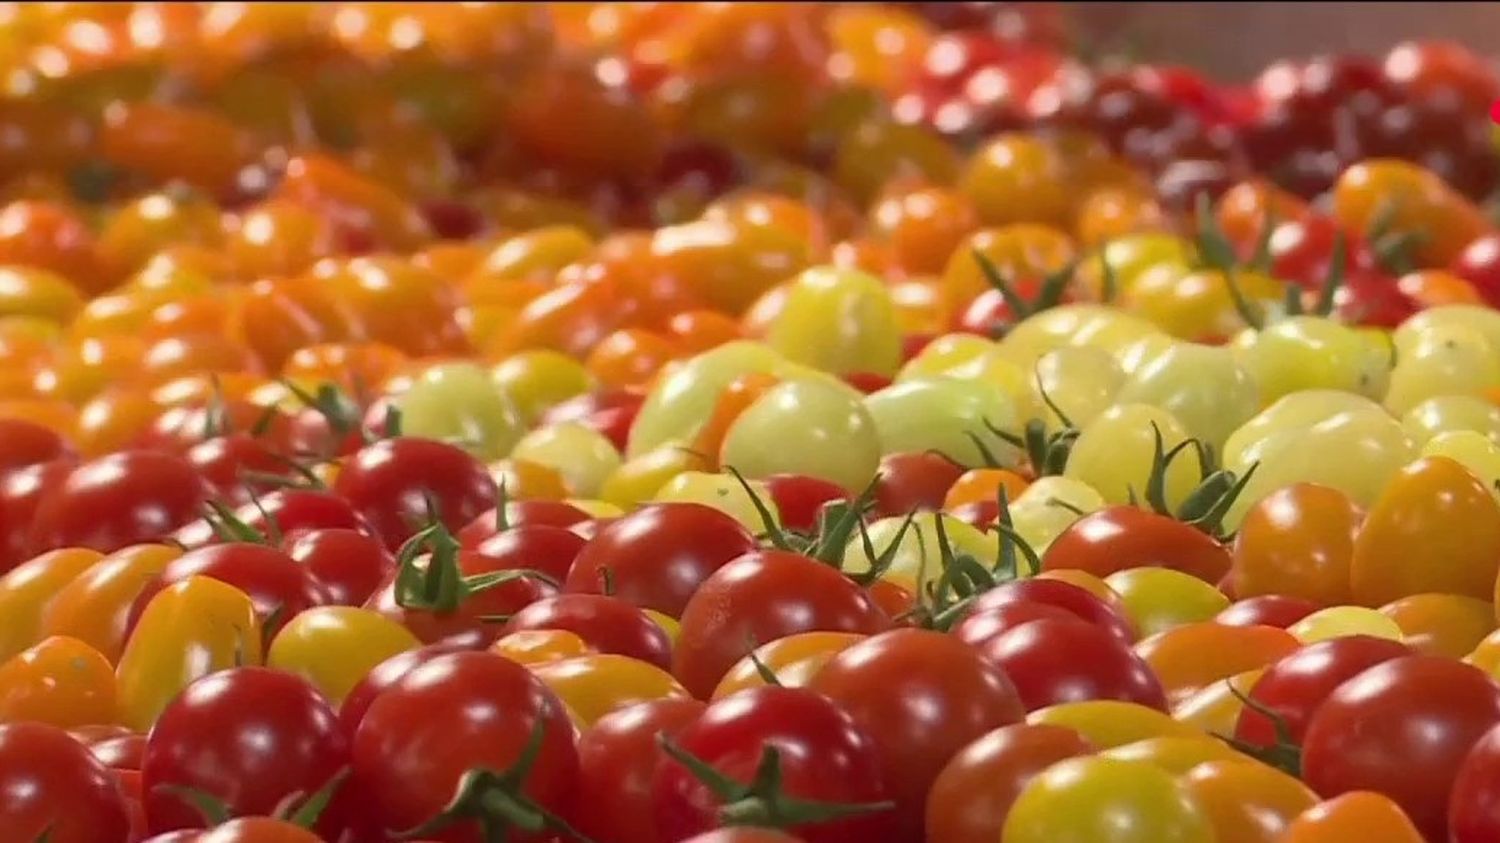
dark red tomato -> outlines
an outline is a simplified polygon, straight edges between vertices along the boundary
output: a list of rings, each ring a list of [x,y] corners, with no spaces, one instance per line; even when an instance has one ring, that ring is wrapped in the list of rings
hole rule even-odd
[[[469,648],[453,644],[434,644],[403,652],[390,657],[373,668],[346,696],[339,710],[340,725],[346,735],[352,738],[369,707],[378,696],[415,668],[442,656],[460,652],[466,652]]]
[[[1285,629],[1321,608],[1311,601],[1287,595],[1262,595],[1239,600],[1221,611],[1214,619],[1218,623],[1230,626],[1249,626],[1262,625]]]
[[[1049,618],[1026,623],[988,641],[981,650],[983,655],[1005,670],[1028,712],[1055,704],[1104,699],[1129,701],[1163,711],[1167,710],[1165,691],[1148,664],[1131,650],[1129,646],[1103,628],[1072,618]]]
[[[33,554],[61,547],[87,547],[110,553],[126,546],[159,540],[198,516],[208,496],[208,488],[191,465],[178,456],[146,451],[124,451],[82,463],[41,497],[30,532],[30,548]]]
[[[192,550],[168,563],[159,576],[143,589],[132,607],[127,627],[133,629],[148,603],[164,588],[193,576],[206,576],[232,585],[250,597],[269,641],[286,622],[308,608],[329,603],[331,598],[307,568],[280,550],[265,545],[246,543],[225,543]]]
[[[993,729],[1021,721],[1025,712],[1013,685],[1001,669],[983,658],[977,650],[946,634],[921,629],[898,629],[861,641],[838,654],[817,673],[809,687],[841,706],[874,739],[888,787],[898,806],[892,822],[901,840],[921,839],[927,793],[940,772],[961,748]]]
[[[365,805],[386,832],[400,832],[427,822],[448,809],[465,775],[478,768],[501,774],[515,767],[530,743],[539,738],[536,754],[523,776],[519,796],[561,816],[569,816],[578,781],[578,761],[571,722],[561,701],[526,668],[495,653],[476,651],[442,655],[412,669],[374,700],[354,734],[351,785],[369,800]],[[435,836],[450,843],[477,843],[482,839],[478,821],[464,819]],[[513,833],[508,839],[519,841],[547,840],[554,836],[550,831]],[[487,786],[471,799],[476,808],[496,794]]]
[[[63,482],[77,464],[76,458],[62,457],[51,461],[7,472],[0,476],[0,574],[35,555],[29,552],[31,530],[37,508],[45,494]]]
[[[114,770],[139,770],[142,764],[147,738],[145,734],[128,734],[87,743],[88,748],[99,761]]]
[[[283,547],[286,553],[306,568],[309,574],[325,590],[329,604],[356,606],[364,604],[370,597],[394,572],[395,560],[380,541],[368,534],[354,529],[338,528],[323,528],[303,531]]]
[[[671,640],[664,630],[641,609],[616,597],[590,594],[561,594],[539,600],[517,611],[504,627],[503,634],[526,630],[566,630],[576,634],[598,652],[622,655],[668,669],[671,665]]]
[[[964,472],[964,468],[941,455],[929,452],[907,452],[886,455],[880,462],[876,481],[875,512],[880,516],[903,515],[914,510],[936,511],[941,509],[947,491]]]
[[[1355,635],[1310,644],[1282,658],[1268,667],[1249,689],[1240,689],[1264,708],[1277,712],[1291,739],[1300,745],[1316,711],[1342,684],[1376,665],[1414,654],[1405,644],[1371,636]],[[1247,706],[1239,715],[1234,735],[1238,740],[1265,747],[1276,745],[1277,737],[1275,726],[1269,718]]]
[[[378,441],[359,450],[341,467],[333,490],[349,501],[393,552],[420,529],[430,518],[429,503],[438,518],[449,530],[458,531],[496,503],[497,487],[484,464],[456,446],[432,440],[408,437]]]
[[[1016,601],[991,606],[979,611],[971,612],[952,629],[952,635],[974,647],[982,647],[988,642],[1020,626],[1038,620],[1047,619],[1064,620],[1087,623],[1076,614],[1062,607],[1043,602]]]
[[[1324,799],[1355,790],[1371,790],[1388,796],[1402,808],[1429,841],[1447,840],[1448,806],[1457,771],[1472,747],[1500,721],[1500,685],[1476,667],[1445,657],[1417,655],[1385,661],[1339,686],[1311,718],[1304,743],[1303,778]]]
[[[841,376],[844,382],[857,389],[864,394],[871,394],[891,385],[893,381],[888,376],[873,372],[860,371],[847,373]]]
[[[588,393],[553,406],[543,415],[542,424],[554,424],[569,421],[580,422],[605,436],[622,452],[626,449],[631,428],[644,400],[644,396],[636,392],[627,390],[608,390]]]
[[[1493,306],[1500,306],[1500,234],[1490,233],[1475,239],[1463,250],[1450,267],[1452,272],[1471,283],[1487,303]]]
[[[980,500],[966,503],[955,508],[948,513],[954,518],[987,533],[999,520],[1000,510],[998,500]]]
[[[579,766],[578,789],[590,796],[577,812],[572,824],[595,843],[660,843],[651,802],[651,788],[661,755],[659,736],[675,737],[681,729],[697,719],[706,707],[701,701],[681,699],[658,699],[626,707],[606,715],[584,731],[578,742]]]
[[[729,562],[704,581],[683,609],[673,661],[673,673],[689,692],[706,699],[732,665],[760,644],[806,631],[839,631],[872,634],[890,628],[890,619],[876,606],[867,593],[832,567],[797,553],[770,550],[750,552]]]
[[[1365,271],[1356,271],[1350,273],[1335,295],[1336,312],[1341,319],[1351,324],[1389,328],[1393,329],[1421,309],[1421,304],[1400,289],[1395,280],[1380,273]]]
[[[65,440],[54,430],[38,423],[16,418],[0,419],[0,474],[14,470],[49,462],[73,453]]]
[[[999,728],[972,742],[950,760],[934,783],[927,799],[925,843],[996,843],[1001,840],[1004,823],[1014,802],[1029,781],[1054,763],[1073,757],[1093,754],[1096,747],[1074,730],[1056,725],[1020,723]]]
[[[1328,216],[1309,214],[1301,219],[1280,221],[1273,229],[1267,244],[1271,259],[1271,273],[1274,277],[1284,279],[1309,290],[1319,289],[1325,281],[1339,235],[1338,225]]]
[[[589,515],[571,504],[561,501],[535,500],[507,501],[505,508],[506,527],[517,527],[526,525],[552,526],[566,528],[591,520]],[[472,549],[499,531],[496,519],[497,510],[493,508],[479,516],[457,533],[462,546],[467,549]]]
[[[607,579],[613,595],[638,606],[679,617],[691,598],[706,580],[729,561],[757,548],[755,538],[737,521],[718,509],[695,503],[666,503],[646,505],[606,525],[579,553],[565,584],[565,591],[581,593],[604,593]]]
[[[566,580],[576,558],[588,541],[567,528],[536,524],[516,526],[487,538],[474,547],[475,552],[495,559],[504,568],[523,568],[538,571],[561,583]]]
[[[1044,578],[1032,578],[1005,583],[985,593],[976,600],[970,612],[971,616],[1014,603],[1044,604],[1062,609],[1089,623],[1103,628],[1125,644],[1132,644],[1136,638],[1136,632],[1124,611],[1081,587],[1059,580]],[[967,634],[968,640],[976,640],[978,632],[982,631],[981,621],[975,621],[976,627]]]
[[[1077,569],[1101,577],[1138,567],[1164,567],[1190,574],[1211,583],[1217,583],[1230,568],[1231,554],[1221,544],[1203,532],[1170,517],[1136,507],[1123,505],[1107,507],[1082,517],[1061,534],[1048,548],[1042,559],[1044,570]]]
[[[233,433],[205,440],[187,450],[186,458],[210,486],[216,497],[234,504],[248,503],[251,499],[251,493],[259,494],[274,489],[281,480],[293,478],[294,474],[283,457],[274,452],[265,442],[247,433]]]
[[[794,474],[779,474],[768,477],[763,481],[781,519],[781,523],[786,529],[810,534],[818,528],[819,515],[825,505],[835,501],[846,501],[850,499],[850,493],[837,484],[819,478]]]
[[[349,748],[333,708],[307,681],[290,673],[261,667],[241,667],[215,673],[193,682],[165,708],[150,734],[141,768],[149,829],[154,832],[203,827],[203,816],[173,788],[191,788],[218,799],[235,815],[270,815],[287,797],[319,791],[347,763]]]
[[[111,772],[80,743],[63,730],[36,722],[17,722],[0,725],[0,827],[6,831],[6,839],[29,843],[46,837],[52,843],[127,843],[130,831],[126,800]]]
[[[1449,807],[1449,840],[1453,843],[1486,843],[1500,839],[1500,726],[1490,730],[1467,755],[1454,782]]]
[[[497,638],[509,617],[524,608],[556,593],[556,588],[537,576],[521,575],[476,592],[463,587],[449,602],[427,603],[436,595],[423,593],[409,594],[398,588],[399,570],[367,600],[367,607],[408,628],[417,638],[427,644],[445,642],[481,647]],[[473,551],[458,550],[455,560],[441,561],[437,564],[456,565],[458,573],[463,578],[509,570],[492,558]],[[416,558],[416,564],[425,571],[435,558],[430,554]]]
[[[766,686],[746,690],[710,704],[695,721],[679,731],[676,745],[729,779],[744,784],[751,782],[767,748],[778,750],[782,795],[794,799],[851,805],[878,803],[889,799],[873,739],[833,702],[807,689]],[[680,762],[668,757],[659,764],[651,790],[654,815],[661,840],[676,841],[720,826],[742,824],[744,820],[725,813],[726,802]],[[816,823],[789,823],[787,829],[810,843],[897,841],[887,810]],[[749,824],[774,825],[775,814],[768,811],[761,820]]]

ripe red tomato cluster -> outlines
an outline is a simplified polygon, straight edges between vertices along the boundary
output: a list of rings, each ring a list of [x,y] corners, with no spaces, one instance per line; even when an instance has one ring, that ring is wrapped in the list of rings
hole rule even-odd
[[[1500,177],[1488,112],[1500,79],[1481,55],[1437,41],[1275,64],[1242,86],[1173,66],[1092,64],[1068,52],[1068,10],[1052,3],[17,4],[0,17],[0,64],[12,95],[0,102],[0,843],[1495,843],[1500,830],[1500,233],[1486,204]]]

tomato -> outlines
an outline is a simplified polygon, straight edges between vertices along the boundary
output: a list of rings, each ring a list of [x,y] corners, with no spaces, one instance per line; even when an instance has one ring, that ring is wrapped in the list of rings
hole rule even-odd
[[[734,783],[751,783],[768,750],[774,750],[779,766],[780,798],[850,805],[871,805],[885,801],[889,794],[873,738],[834,703],[815,693],[800,689],[765,687],[745,691],[711,704],[676,735],[676,746]],[[652,807],[659,835],[664,840],[680,840],[724,824],[782,824],[810,843],[864,840],[896,840],[889,819],[890,807],[832,820],[803,819],[790,805],[781,816],[773,794],[749,793],[747,802],[720,794],[673,757],[660,762],[652,784]]]
[[[582,725],[592,724],[605,715],[640,703],[660,699],[689,699],[690,695],[665,670],[647,662],[615,654],[588,653],[572,657],[550,660],[530,665],[531,671],[552,690]]]
[[[883,516],[902,515],[917,509],[934,510],[943,508],[948,489],[964,474],[964,468],[933,452],[902,452],[887,455],[881,459],[875,489],[876,513]]]
[[[588,542],[572,530],[541,524],[523,524],[513,526],[482,541],[474,548],[476,552],[497,561],[502,568],[525,568],[541,572],[559,582],[567,579],[577,557]]]
[[[593,794],[586,809],[578,811],[572,822],[578,830],[599,843],[656,843],[659,839],[651,799],[652,785],[661,756],[659,737],[675,738],[682,729],[699,718],[705,708],[704,703],[690,699],[663,698],[632,705],[601,717],[583,732],[578,742],[579,770],[578,786],[580,791]]]
[[[1294,777],[1263,764],[1240,759],[1224,761],[1210,761],[1193,768],[1180,780],[1191,798],[1205,811],[1214,827],[1216,843],[1279,843],[1283,832],[1298,816],[1318,803],[1318,796]]]
[[[720,699],[749,688],[770,684],[762,674],[763,668],[775,676],[778,684],[787,687],[802,687],[808,685],[826,663],[839,653],[866,637],[858,633],[814,631],[794,634],[776,639],[760,646],[740,660],[728,671],[713,692],[712,699]]]
[[[695,697],[706,698],[734,663],[761,643],[805,631],[839,631],[872,634],[886,629],[891,623],[865,592],[832,567],[803,555],[784,551],[770,550],[745,553],[720,567],[701,583],[681,611],[681,630],[673,656],[673,673]]]
[[[1371,510],[1355,542],[1352,569],[1354,596],[1361,604],[1375,606],[1414,594],[1429,592],[1457,594],[1488,600],[1494,599],[1496,574],[1500,569],[1500,506],[1483,483],[1457,462],[1441,457],[1429,457],[1408,465],[1390,482]],[[1415,569],[1408,563],[1414,553],[1432,561]],[[1461,538],[1443,525],[1466,524]]]
[[[895,308],[886,284],[879,278],[857,270],[816,267],[804,271],[788,282],[785,303],[767,331],[767,344],[790,360],[835,374],[866,372],[888,376],[894,374],[901,361],[900,334],[897,327]]]
[[[1207,534],[1172,518],[1132,506],[1113,506],[1082,516],[1053,541],[1042,559],[1044,570],[1076,569],[1102,576],[1133,568],[1152,566],[1169,568],[1215,583],[1230,570],[1231,560],[1229,552]]]
[[[1280,718],[1290,740],[1300,745],[1304,738],[1310,721],[1319,708],[1342,684],[1376,665],[1411,654],[1411,649],[1400,643],[1381,638],[1356,635],[1319,642],[1303,647],[1271,664],[1254,684],[1241,690],[1262,708],[1275,712]],[[1278,735],[1272,720],[1253,708],[1247,706],[1239,714],[1233,735],[1239,740],[1265,747],[1273,746]]]
[[[470,648],[448,643],[439,643],[408,650],[389,657],[368,671],[365,675],[344,698],[339,710],[340,723],[345,733],[352,737],[374,699],[416,667],[447,654],[466,651]]]
[[[299,676],[311,683],[330,703],[339,704],[372,669],[390,657],[420,647],[420,642],[408,630],[369,610],[346,606],[320,606],[301,611],[292,616],[275,636],[268,649],[266,662],[269,667]]]
[[[734,467],[748,477],[760,479],[779,473],[796,471],[827,480],[849,490],[863,489],[875,477],[882,445],[874,420],[862,402],[840,385],[816,378],[793,378],[771,386],[732,419],[717,455],[720,465]],[[835,449],[825,446],[833,441],[840,444]]]
[[[617,654],[665,668],[671,665],[671,641],[665,632],[640,609],[618,598],[603,595],[583,594],[564,594],[540,599],[514,613],[504,627],[504,634],[527,630],[564,630],[573,632],[585,640],[596,652]]]
[[[1496,625],[1493,602],[1451,594],[1421,594],[1407,597],[1381,607],[1380,612],[1396,622],[1402,633],[1402,641],[1419,653],[1459,658],[1467,656],[1477,648]]]
[[[208,495],[206,485],[189,463],[168,454],[143,451],[124,451],[85,463],[72,470],[56,487],[45,493],[38,504],[29,535],[29,545],[37,551],[63,547],[90,547],[106,552],[161,538],[198,515]]]
[[[47,613],[67,586],[102,558],[97,551],[78,548],[52,551],[37,556],[7,572],[0,580],[0,610],[6,621],[0,628],[0,657],[8,658],[36,643]]]
[[[352,737],[352,788],[367,797],[378,826],[388,832],[411,829],[446,812],[470,772],[480,767],[496,773],[511,769],[532,745],[535,760],[521,770],[511,799],[567,817],[577,788],[578,762],[570,720],[561,702],[542,682],[523,667],[493,653],[465,652],[441,655],[415,667],[380,693],[370,704]],[[510,827],[523,834],[513,839],[536,840],[552,836],[544,827],[516,827],[514,815],[481,820],[486,793],[493,794],[499,785],[486,777],[468,779],[468,795],[443,839],[455,841],[479,841],[479,827]]]
[[[990,730],[1021,721],[1024,710],[1016,690],[1001,668],[983,658],[976,650],[947,635],[926,630],[898,629],[863,640],[840,652],[816,674],[808,688],[825,695],[843,708],[873,739],[889,791],[896,803],[896,814],[888,819],[901,839],[920,836],[927,795],[944,766],[964,746]]]
[[[306,609],[327,603],[329,597],[306,568],[284,553],[264,545],[245,543],[225,543],[192,550],[168,562],[154,582],[142,590],[131,613],[132,622],[138,620],[154,597],[167,587],[195,576],[208,577],[233,586],[251,598],[268,640],[289,620]]]
[[[394,571],[396,562],[380,540],[357,529],[330,527],[306,530],[285,545],[285,553],[306,568],[309,575],[322,588],[327,603],[334,605],[362,605]]]
[[[310,831],[286,821],[268,817],[242,817],[219,825],[197,837],[195,843],[318,843],[322,838]]]
[[[164,708],[188,685],[203,676],[237,665],[260,663],[263,638],[251,599],[234,587],[206,576],[193,576],[164,588],[146,606],[127,641],[117,667],[121,722],[143,732],[150,728]]]
[[[1306,733],[1303,767],[1305,782],[1326,797],[1357,790],[1374,790],[1395,800],[1429,839],[1446,839],[1449,798],[1460,765],[1473,745],[1500,720],[1500,685],[1472,666],[1440,657],[1406,656],[1378,664],[1338,687],[1313,716]],[[1412,723],[1423,723],[1422,729],[1411,729]]]
[[[934,782],[928,795],[925,816],[926,840],[930,843],[993,843],[998,840],[1012,805],[1031,780],[1053,764],[1069,758],[1091,754],[1094,746],[1077,733],[1064,727],[1024,723],[1001,727],[970,743],[950,760]]]
[[[40,424],[22,419],[6,418],[0,420],[0,473],[52,461],[68,454],[71,450],[66,441],[58,432]]]
[[[149,735],[141,768],[149,828],[156,832],[201,826],[203,820],[194,807],[171,789],[192,788],[221,800],[233,815],[268,814],[293,793],[310,794],[320,789],[348,760],[348,740],[340,730],[334,708],[308,683],[299,677],[269,668],[239,667],[213,674],[192,683],[164,709]]]
[[[51,636],[0,664],[0,722],[33,721],[66,728],[115,722],[117,715],[116,684],[112,665],[103,655],[77,639],[60,636]]]
[[[1064,760],[1048,768],[1029,783],[1015,801],[1000,838],[1003,843],[1035,843],[1082,840],[1101,843],[1143,843],[1170,840],[1185,843],[1208,843],[1215,840],[1214,827],[1207,811],[1193,800],[1186,788],[1161,769],[1147,762],[1094,757]]]
[[[1305,599],[1281,595],[1269,594],[1237,601],[1216,615],[1214,620],[1222,624],[1234,626],[1260,625],[1287,628],[1318,610],[1318,605]]]
[[[1188,624],[1208,620],[1229,606],[1229,599],[1218,589],[1194,577],[1171,569],[1150,567],[1132,569],[1115,573],[1106,578],[1107,585],[1117,593],[1133,626],[1145,637]]]
[[[537,500],[510,500],[505,504],[504,523],[508,526],[541,525],[568,528],[587,520],[589,515],[577,507],[563,501]],[[498,531],[497,510],[491,509],[480,515],[459,531],[458,536],[463,548],[472,549]]]
[[[819,516],[826,504],[839,500],[848,501],[851,496],[849,491],[835,483],[803,474],[772,474],[763,480],[778,513],[782,526],[790,530],[812,534],[817,530]]]
[[[1370,843],[1422,843],[1423,837],[1400,806],[1387,797],[1371,791],[1354,791],[1327,800],[1303,812],[1286,829],[1280,843],[1334,843],[1345,840],[1361,840]],[[1454,838],[1466,843],[1462,838]]]
[[[1254,505],[1244,517],[1235,539],[1233,567],[1230,574],[1234,592],[1240,599],[1270,594],[1299,597],[1321,605],[1337,605],[1350,601],[1350,571],[1356,536],[1363,517],[1361,511],[1341,491],[1310,483],[1300,483],[1277,490]]]
[[[1074,619],[1042,618],[1018,626],[986,642],[981,651],[985,657],[1001,667],[1014,684],[1027,712],[1064,702],[1078,702],[1096,699],[1120,699],[1166,710],[1166,698],[1161,684],[1145,662],[1105,629]]]
[[[1201,688],[1239,673],[1268,665],[1298,649],[1300,641],[1287,631],[1266,626],[1229,626],[1210,621],[1182,625],[1142,641],[1134,649],[1157,677],[1174,703]]]
[[[1136,632],[1125,613],[1123,606],[1106,600],[1073,583],[1049,578],[1038,577],[1005,583],[981,595],[973,605],[968,616],[954,632],[962,639],[977,644],[984,636],[981,618],[986,612],[1015,604],[1039,604],[1060,609],[1106,631],[1114,638],[1128,645],[1136,640]]]
[[[1492,838],[1500,828],[1500,804],[1496,801],[1495,792],[1500,783],[1500,727],[1490,729],[1467,754],[1454,781],[1449,808],[1449,839],[1455,843],[1473,843]]]
[[[45,838],[62,843],[124,843],[132,839],[124,794],[109,770],[72,736],[57,727],[37,723],[19,722],[0,725],[0,823],[19,840],[31,841]]]
[[[1145,739],[1110,749],[1100,754],[1109,758],[1132,761],[1146,761],[1175,775],[1181,776],[1201,764],[1218,761],[1245,761],[1246,757],[1238,753],[1221,740],[1205,735],[1199,737],[1165,736]]]
[[[379,441],[359,450],[342,466],[333,490],[347,499],[374,529],[392,552],[418,531],[412,522],[423,523],[433,515],[450,530],[457,531],[495,505],[497,487],[482,463],[458,447],[433,440],[406,437]]]

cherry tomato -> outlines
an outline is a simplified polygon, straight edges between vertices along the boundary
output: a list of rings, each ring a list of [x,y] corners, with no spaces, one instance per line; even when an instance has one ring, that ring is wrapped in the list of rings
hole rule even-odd
[[[1453,786],[1449,810],[1449,839],[1455,843],[1475,843],[1492,838],[1500,829],[1500,804],[1496,800],[1496,788],[1500,786],[1500,727],[1489,730],[1468,753],[1460,767]]]
[[[981,595],[971,609],[970,617],[977,619],[988,610],[1004,607],[1015,603],[1040,604],[1061,609],[1078,618],[1103,629],[1116,639],[1128,645],[1136,641],[1136,633],[1125,613],[1123,605],[1111,603],[1074,583],[1041,577],[1027,580],[1019,580],[1003,584]],[[971,642],[978,642],[983,636],[978,629],[965,633],[966,619],[958,631],[960,637]]]
[[[250,597],[269,641],[286,622],[308,608],[329,603],[329,597],[306,568],[284,553],[264,545],[245,543],[226,543],[193,550],[167,563],[154,582],[142,590],[131,613],[131,627],[140,618],[146,607],[157,594],[174,584],[196,576],[210,577],[233,586]]]
[[[704,703],[689,699],[663,698],[634,705],[603,716],[583,732],[578,742],[580,792],[593,794],[586,809],[577,812],[573,825],[597,843],[655,843],[660,840],[651,802],[652,784],[661,756],[659,740],[662,735],[674,739],[682,729],[699,718],[705,708]]]
[[[1146,662],[1165,688],[1170,700],[1175,702],[1205,686],[1243,672],[1268,665],[1298,649],[1299,640],[1288,632],[1274,627],[1256,626],[1229,626],[1209,621],[1180,626],[1144,640],[1136,645],[1135,652]]]
[[[1042,618],[1023,624],[986,642],[981,651],[985,657],[1001,667],[1014,684],[1027,712],[1061,703],[1103,699],[1121,699],[1166,711],[1167,699],[1161,683],[1144,660],[1106,630],[1077,619]]]
[[[999,839],[1012,805],[1031,780],[1053,764],[1069,758],[1093,754],[1093,745],[1073,730],[1058,726],[1022,723],[1001,727],[968,744],[950,760],[934,782],[928,795],[925,817],[926,840],[930,843],[993,843]]]
[[[464,527],[495,504],[496,485],[483,464],[456,446],[431,440],[406,437],[379,441],[358,451],[341,468],[333,491],[347,499],[393,552],[432,515],[454,532]]]
[[[1180,780],[1191,798],[1205,811],[1216,831],[1215,843],[1279,843],[1283,832],[1298,816],[1318,803],[1317,795],[1293,776],[1266,765],[1243,759],[1209,761],[1193,768]]]
[[[45,838],[62,843],[125,843],[131,838],[126,799],[109,770],[91,754],[86,747],[60,728],[39,723],[20,722],[0,724],[0,822],[19,840],[30,841]]]
[[[887,455],[880,460],[875,490],[876,513],[882,516],[903,515],[914,510],[938,510],[942,508],[948,491],[964,472],[965,468],[938,454],[931,452],[903,452]]]
[[[1283,657],[1266,669],[1251,687],[1239,689],[1263,709],[1276,712],[1291,741],[1300,744],[1315,713],[1328,697],[1344,683],[1374,666],[1413,653],[1404,645],[1387,639],[1356,635],[1311,644]],[[1239,715],[1234,734],[1237,739],[1260,746],[1273,746],[1278,733],[1272,720],[1252,707],[1245,707]]]
[[[1354,791],[1330,799],[1306,810],[1287,827],[1280,843],[1334,843],[1345,840],[1362,840],[1371,843],[1422,843],[1423,837],[1400,806],[1387,797],[1373,791]]]
[[[1143,843],[1170,840],[1186,843],[1208,843],[1215,840],[1214,828],[1208,814],[1170,774],[1145,761],[1128,761],[1102,757],[1086,757],[1060,761],[1033,779],[1019,795],[1005,823],[1001,843],[1039,843],[1064,840],[1095,841],[1102,843]]]
[[[206,485],[189,463],[168,454],[143,451],[124,451],[77,466],[39,501],[30,530],[30,546],[38,552],[59,547],[91,547],[108,553],[129,545],[161,539],[196,516],[208,495]]]
[[[344,698],[339,710],[340,723],[346,735],[353,736],[369,707],[378,696],[415,668],[441,656],[470,649],[454,644],[442,643],[427,645],[391,656],[369,670]]]
[[[581,594],[563,594],[538,600],[515,613],[505,625],[503,634],[526,630],[564,630],[576,633],[597,652],[619,654],[664,668],[671,665],[671,641],[665,632],[640,609],[618,598],[603,595]]]
[[[0,722],[33,721],[66,728],[114,722],[117,716],[116,687],[112,665],[103,655],[78,639],[53,635],[0,664]]]
[[[1341,491],[1305,482],[1279,489],[1255,504],[1246,515],[1235,538],[1232,580],[1234,593],[1241,599],[1271,594],[1304,598],[1320,605],[1339,605],[1350,601],[1350,569],[1355,537],[1362,520],[1362,513]]]
[[[1132,506],[1113,506],[1083,516],[1054,540],[1042,559],[1044,570],[1076,569],[1103,576],[1136,567],[1155,566],[1171,568],[1215,584],[1232,567],[1229,552],[1206,534],[1175,519]]]
[[[306,568],[311,578],[322,588],[327,603],[335,605],[362,605],[394,571],[395,561],[380,540],[360,530],[346,528],[330,527],[303,531],[284,546],[286,554]]]

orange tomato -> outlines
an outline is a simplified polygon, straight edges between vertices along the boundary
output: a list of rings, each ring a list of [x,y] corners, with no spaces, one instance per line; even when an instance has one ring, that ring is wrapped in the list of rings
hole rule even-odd
[[[615,331],[598,343],[585,359],[585,367],[602,386],[616,388],[637,387],[644,384],[667,362],[677,356],[677,347],[661,334],[649,330],[628,328]]]
[[[1306,810],[1288,825],[1278,843],[1346,843],[1351,840],[1363,843],[1423,843],[1424,839],[1405,812],[1393,801],[1384,795],[1368,791],[1353,791],[1322,802]]]
[[[1402,642],[1423,653],[1461,659],[1475,650],[1496,627],[1495,609],[1490,601],[1460,595],[1427,593],[1407,596],[1381,607],[1380,611],[1398,624],[1403,634]]]
[[[947,512],[965,504],[997,501],[1000,488],[1004,488],[1009,501],[1015,501],[1030,484],[1025,478],[1013,471],[1007,469],[978,468],[965,471],[949,488],[945,495],[942,508]]]
[[[1215,843],[1278,843],[1287,828],[1299,815],[1318,804],[1318,796],[1298,779],[1268,765],[1246,759],[1209,761],[1190,770],[1181,780],[1187,793],[1207,814],[1216,832]]]
[[[67,548],[44,553],[18,565],[0,577],[0,640],[0,659],[8,659],[38,642],[44,618],[60,592],[70,583],[104,557],[98,551],[81,548]]]
[[[116,680],[112,663],[85,642],[64,636],[51,636],[0,664],[0,723],[24,721],[41,722],[61,728],[111,724],[117,722]]]
[[[1135,647],[1136,653],[1143,658],[1160,680],[1170,701],[1177,702],[1208,685],[1246,671],[1266,666],[1300,647],[1300,642],[1286,630],[1265,626],[1232,627],[1210,621],[1182,625],[1142,640]]]
[[[40,630],[43,635],[67,636],[84,642],[112,663],[117,661],[124,648],[129,614],[137,597],[170,562],[183,554],[180,549],[166,545],[145,544],[124,548],[100,559],[59,590],[41,620]]]
[[[399,251],[411,251],[424,243],[430,235],[426,223],[413,207],[386,186],[365,177],[331,156],[320,154],[296,156],[287,163],[285,174],[273,197],[293,202],[332,222],[337,233],[347,237],[365,238],[380,246]]]
[[[817,631],[794,634],[757,647],[754,652],[754,659],[747,656],[739,660],[722,678],[712,694],[712,699],[721,699],[743,690],[764,685],[766,681],[755,661],[775,675],[780,684],[795,687],[806,685],[823,666],[835,656],[867,636],[858,633]]]
[[[179,179],[217,195],[228,194],[234,187],[240,170],[250,162],[255,152],[254,142],[232,123],[214,112],[152,102],[118,102],[107,108],[99,140],[101,156],[108,162],[125,169],[141,173],[163,182]]]
[[[1231,572],[1234,594],[1241,598],[1270,594],[1297,596],[1325,606],[1346,604],[1351,598],[1350,574],[1356,536],[1364,514],[1344,493],[1329,487],[1303,482],[1277,490],[1253,506],[1243,520],[1235,540]]]

